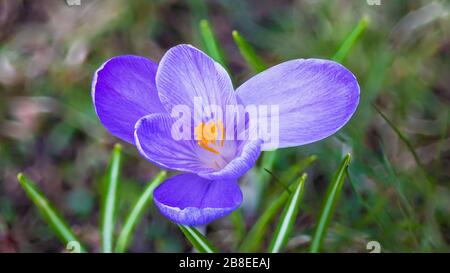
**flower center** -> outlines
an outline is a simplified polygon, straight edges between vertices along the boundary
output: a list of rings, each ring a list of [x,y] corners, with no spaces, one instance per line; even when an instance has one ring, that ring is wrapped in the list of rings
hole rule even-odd
[[[210,121],[207,123],[202,122],[194,128],[195,139],[198,140],[198,145],[204,149],[215,154],[219,154],[220,148],[224,146],[224,140],[225,133],[223,124],[220,120],[216,122],[214,121]]]

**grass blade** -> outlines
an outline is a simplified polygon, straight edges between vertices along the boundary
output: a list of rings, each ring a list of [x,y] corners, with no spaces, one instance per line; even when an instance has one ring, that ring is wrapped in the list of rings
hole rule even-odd
[[[285,207],[281,216],[273,238],[269,246],[269,252],[274,253],[280,252],[287,242],[298,213],[300,201],[301,201],[304,189],[304,184],[307,176],[305,172],[300,179],[294,192],[291,194],[286,206]]]
[[[50,226],[57,236],[63,243],[67,245],[72,242],[80,242],[73,232],[69,226],[47,199],[37,187],[35,183],[26,177],[20,172],[17,177],[19,183],[24,190],[28,197],[34,204],[38,209],[40,213],[46,221]],[[85,249],[81,247],[80,251],[85,253]]]
[[[259,217],[257,221],[247,235],[244,240],[240,248],[240,252],[253,252],[258,251],[262,243],[265,232],[270,222],[275,216],[289,197],[289,192],[285,191],[273,202],[272,202],[268,208],[264,210],[263,214]]]
[[[198,252],[203,253],[213,253],[217,252],[214,246],[208,241],[206,237],[201,234],[196,228],[188,226],[182,225],[178,225],[181,230],[185,236],[195,248]]]
[[[116,144],[114,147],[106,179],[104,182],[104,186],[102,190],[101,218],[101,235],[102,249],[104,253],[111,253],[113,249],[113,238],[115,222],[115,215],[117,199],[117,191],[119,180],[120,173],[121,155],[121,150],[122,148],[120,144]]]
[[[239,248],[241,252],[254,252],[260,250],[261,245],[263,241],[263,238],[269,225],[271,221],[286,202],[290,195],[288,191],[284,191],[275,201],[270,203],[268,207],[263,210],[263,214],[261,215],[248,233],[244,240]],[[315,161],[317,157],[314,154],[301,161],[299,164],[302,167],[298,169],[298,173],[302,171]],[[290,185],[289,190],[290,188],[291,192],[295,190],[294,185]]]
[[[157,175],[146,187],[134,206],[130,213],[127,217],[117,240],[115,248],[115,252],[120,253],[125,252],[127,248],[129,243],[133,236],[133,232],[143,214],[145,209],[149,206],[153,199],[153,192],[156,187],[166,178],[167,172],[165,171],[160,171]]]
[[[251,69],[252,69],[257,73],[264,71],[267,67],[267,66],[262,60],[255,52],[255,51],[251,45],[235,30],[232,33],[233,38],[241,54],[249,65]]]
[[[311,242],[310,252],[315,253],[319,252],[329,224],[331,218],[332,218],[336,204],[344,183],[346,174],[346,170],[350,161],[351,155],[347,154],[341,163],[339,169],[335,174],[332,181],[327,190],[320,214],[317,226]]]
[[[222,52],[223,52],[220,48],[217,42],[217,40],[212,29],[211,28],[208,21],[204,19],[202,20],[201,20],[199,24],[200,34],[207,54],[216,61],[220,63],[222,66],[228,70],[228,67]]]
[[[363,16],[360,20],[357,25],[352,31],[349,35],[344,41],[332,59],[338,62],[340,62],[344,61],[353,46],[356,42],[361,36],[367,27],[369,22],[369,20],[368,16]]]

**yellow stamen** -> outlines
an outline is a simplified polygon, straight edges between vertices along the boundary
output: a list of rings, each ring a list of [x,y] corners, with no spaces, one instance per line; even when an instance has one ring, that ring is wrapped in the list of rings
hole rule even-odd
[[[223,123],[219,120],[218,122],[212,121],[207,122],[209,123],[201,123],[195,127],[194,131],[195,137],[198,141],[198,145],[208,151],[219,155],[219,148],[224,146],[224,141],[225,133]],[[221,139],[220,144],[217,143],[219,132],[220,132]]]
[[[204,149],[216,154],[219,154],[219,152],[213,148],[212,148],[207,145],[208,144],[202,141],[199,141],[198,144],[200,147],[204,148]]]

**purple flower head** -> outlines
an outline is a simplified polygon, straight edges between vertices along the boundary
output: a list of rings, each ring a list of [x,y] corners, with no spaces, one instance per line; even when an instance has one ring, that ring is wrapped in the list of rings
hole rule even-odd
[[[103,64],[95,73],[92,88],[92,96],[97,115],[105,127],[114,135],[136,146],[144,158],[160,167],[185,172],[166,180],[154,191],[154,201],[161,212],[170,219],[180,224],[191,225],[205,224],[228,214],[239,207],[243,198],[237,182],[238,178],[246,173],[255,163],[261,151],[308,144],[330,136],[346,124],[355,111],[359,101],[359,86],[353,74],[343,66],[332,61],[316,59],[300,59],[288,61],[272,67],[248,80],[235,91],[229,76],[223,67],[201,51],[189,45],[179,45],[169,49],[158,64],[143,57],[127,55],[112,58]],[[266,125],[272,130],[268,137],[261,133]]]

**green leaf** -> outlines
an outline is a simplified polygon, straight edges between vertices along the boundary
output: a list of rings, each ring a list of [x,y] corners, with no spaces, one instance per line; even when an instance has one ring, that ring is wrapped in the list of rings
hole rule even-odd
[[[188,226],[182,225],[178,225],[181,230],[185,236],[191,243],[198,252],[203,253],[213,253],[217,252],[214,246],[208,241],[206,237],[201,234],[196,228]]]
[[[308,174],[304,173],[298,182],[295,191],[291,194],[278,223],[274,236],[269,246],[269,252],[274,253],[278,253],[283,249],[287,242],[298,214],[299,206],[303,194],[305,181]]]
[[[228,68],[227,64],[223,55],[223,51],[220,48],[217,42],[217,40],[212,29],[211,28],[208,21],[204,19],[200,21],[199,26],[201,38],[205,48],[206,53],[212,58],[216,61],[220,63],[224,68],[228,70]]]
[[[166,178],[167,172],[165,171],[160,171],[157,175],[147,186],[135,204],[133,208],[127,217],[117,240],[115,248],[115,252],[121,253],[125,252],[131,239],[132,239],[134,230],[142,216],[145,209],[149,206],[153,199],[153,192],[156,187]]]
[[[101,235],[102,249],[104,253],[111,253],[113,249],[113,238],[115,222],[115,216],[117,201],[117,191],[119,182],[121,159],[121,152],[122,148],[120,144],[116,144],[114,147],[111,159],[110,160],[107,176],[102,190],[101,217]]]
[[[367,27],[369,22],[369,20],[368,16],[363,16],[360,20],[357,25],[348,36],[341,45],[340,47],[332,59],[338,62],[343,62],[347,56],[353,46],[361,36]]]
[[[332,218],[336,204],[344,183],[346,174],[346,170],[350,161],[351,155],[347,154],[341,163],[339,169],[335,174],[332,181],[327,190],[323,204],[321,210],[318,222],[312,240],[310,248],[310,252],[315,253],[319,252],[324,238],[325,237],[330,220]]]
[[[258,73],[264,71],[267,67],[267,66],[262,60],[255,52],[255,51],[251,45],[235,30],[232,33],[233,38],[241,54],[254,72]]]
[[[289,193],[285,190],[274,202],[270,203],[269,207],[264,210],[263,214],[259,217],[257,221],[247,235],[244,240],[240,248],[240,251],[245,252],[253,252],[258,251],[262,243],[265,232],[270,222],[275,216],[289,197]]]
[[[37,187],[35,183],[26,177],[20,172],[17,177],[19,183],[24,190],[28,197],[34,204],[38,209],[40,213],[50,226],[60,240],[66,245],[71,244],[74,242],[80,242],[64,219],[60,215],[57,210],[53,207],[47,199]],[[81,247],[81,252],[85,252],[85,248]]]
[[[261,245],[263,241],[263,238],[269,225],[271,221],[286,202],[290,195],[288,191],[284,191],[275,201],[269,203],[268,207],[263,210],[263,214],[260,216],[247,235],[242,243],[240,247],[240,252],[254,252],[260,250]],[[301,161],[298,165],[302,166],[297,170],[300,172],[307,168],[311,164],[315,161],[317,157],[314,154]],[[289,190],[290,188],[291,192],[295,190],[294,185],[290,185]]]

